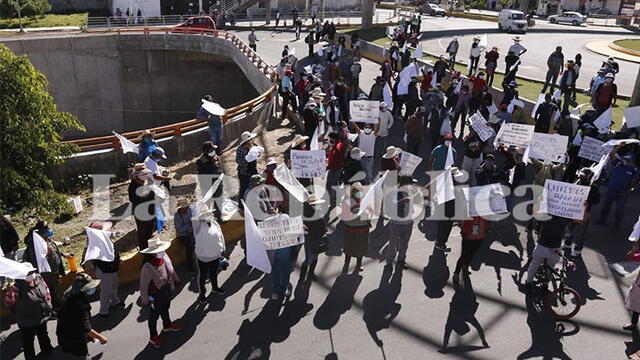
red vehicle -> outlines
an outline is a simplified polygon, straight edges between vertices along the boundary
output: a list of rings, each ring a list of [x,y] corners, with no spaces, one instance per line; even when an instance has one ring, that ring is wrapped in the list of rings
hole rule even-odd
[[[215,21],[209,16],[195,16],[189,18],[184,22],[174,27],[174,32],[179,32],[183,29],[194,29],[213,30],[217,30],[216,28]]]

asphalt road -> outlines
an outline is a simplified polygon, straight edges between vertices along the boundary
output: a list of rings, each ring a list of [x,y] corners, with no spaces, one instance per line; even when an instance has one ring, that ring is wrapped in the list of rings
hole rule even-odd
[[[333,231],[329,252],[320,258],[317,270],[319,281],[295,292],[290,301],[281,306],[270,301],[270,278],[241,264],[243,253],[238,247],[232,251],[230,269],[220,274],[220,282],[227,291],[226,296],[211,296],[209,305],[197,305],[196,285],[181,267],[180,272],[187,284],[174,299],[170,313],[184,328],[180,333],[164,334],[165,347],[158,350],[149,347],[146,314],[135,304],[137,285],[121,291],[127,305],[126,309],[116,311],[107,322],[94,317],[93,326],[111,339],[106,349],[95,346],[91,354],[98,355],[103,349],[102,359],[273,359],[284,360],[317,359],[367,360],[378,359],[624,359],[626,353],[640,349],[640,340],[620,329],[629,319],[622,300],[635,274],[621,279],[611,271],[608,264],[622,261],[629,244],[626,238],[638,214],[639,195],[633,193],[622,229],[618,231],[606,226],[591,225],[582,259],[567,281],[586,298],[583,307],[573,320],[560,322],[551,319],[532,296],[526,297],[517,286],[518,277],[535,240],[522,224],[507,220],[493,224],[486,242],[477,256],[470,280],[462,287],[453,287],[450,276],[460,251],[459,229],[454,226],[449,242],[452,252],[447,255],[434,250],[435,222],[415,221],[407,261],[410,269],[386,273],[380,259],[388,239],[388,224],[372,227],[371,250],[361,274],[340,275],[343,259],[340,251],[343,237],[340,225]],[[285,42],[304,50],[302,41],[290,43],[292,35],[258,31],[258,53],[274,65]],[[15,324],[3,323],[0,359],[20,358],[20,338]],[[378,74],[378,65],[363,60],[363,88],[368,89],[374,76]],[[391,144],[401,145],[402,121],[392,128]],[[441,352],[444,334],[451,330],[449,352]],[[478,329],[482,329],[489,347],[483,348]],[[424,157],[432,145],[425,143],[419,154]],[[54,323],[49,323],[49,331],[56,345]],[[295,287],[299,274],[297,269],[290,278]],[[93,313],[97,314],[97,303],[93,302]],[[54,359],[64,359],[58,353]],[[422,173],[422,165],[415,173]],[[301,253],[298,264],[304,259]]]
[[[637,33],[618,27],[609,27],[586,25],[575,27],[570,25],[550,24],[541,20],[536,20],[536,26],[532,28],[525,34],[511,34],[499,31],[496,23],[485,21],[456,18],[446,18],[423,16],[422,30],[423,34],[423,46],[427,52],[437,54],[444,54],[448,43],[456,35],[461,46],[457,58],[467,61],[473,37],[488,34],[488,47],[497,46],[501,55],[498,66],[498,71],[504,71],[504,57],[515,35],[519,35],[523,40],[521,44],[529,50],[522,56],[522,64],[519,68],[518,75],[544,80],[547,71],[546,62],[548,56],[554,51],[556,46],[562,46],[565,59],[573,59],[579,52],[583,57],[583,64],[578,81],[578,87],[587,88],[591,78],[597,71],[606,57],[595,53],[587,49],[585,45],[590,42],[638,37]],[[620,70],[615,81],[618,85],[618,91],[622,94],[631,95],[640,66],[640,64],[621,60],[617,60],[620,66]],[[482,66],[485,61],[481,60]]]

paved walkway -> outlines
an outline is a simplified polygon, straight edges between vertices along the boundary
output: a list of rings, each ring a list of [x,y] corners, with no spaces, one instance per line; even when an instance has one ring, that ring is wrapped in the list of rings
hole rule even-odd
[[[596,53],[607,56],[612,56],[618,59],[621,59],[627,61],[636,63],[640,63],[640,57],[631,55],[626,53],[615,50],[609,47],[608,45],[611,41],[596,41],[598,42],[593,42],[585,45],[586,48]]]

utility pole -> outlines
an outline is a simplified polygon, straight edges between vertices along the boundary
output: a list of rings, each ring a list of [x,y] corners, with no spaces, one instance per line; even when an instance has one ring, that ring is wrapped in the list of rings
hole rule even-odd
[[[362,13],[362,29],[368,29],[372,27],[374,8],[374,0],[363,0],[362,2],[363,6]]]
[[[634,89],[630,100],[630,107],[640,105],[640,68],[639,68],[635,83]]]

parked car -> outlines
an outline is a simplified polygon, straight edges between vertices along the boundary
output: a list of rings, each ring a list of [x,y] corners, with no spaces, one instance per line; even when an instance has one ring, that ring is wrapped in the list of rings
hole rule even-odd
[[[194,28],[206,30],[216,30],[215,21],[209,16],[195,16],[189,18],[181,24],[175,26],[173,30],[174,32],[178,32],[185,28],[190,28],[190,29]]]
[[[420,9],[421,16],[423,14],[424,14],[432,16],[440,16],[444,17],[447,16],[447,11],[439,6],[440,5],[427,3],[423,5]]]
[[[552,15],[547,18],[548,21],[553,24],[558,23],[567,23],[571,24],[575,26],[579,26],[581,24],[586,22],[586,17],[581,14],[577,12],[563,12],[562,14]]]
[[[500,30],[504,30],[508,32],[520,32],[525,33],[528,29],[528,23],[525,14],[521,11],[510,9],[503,9],[499,14],[499,18],[498,27]]]

